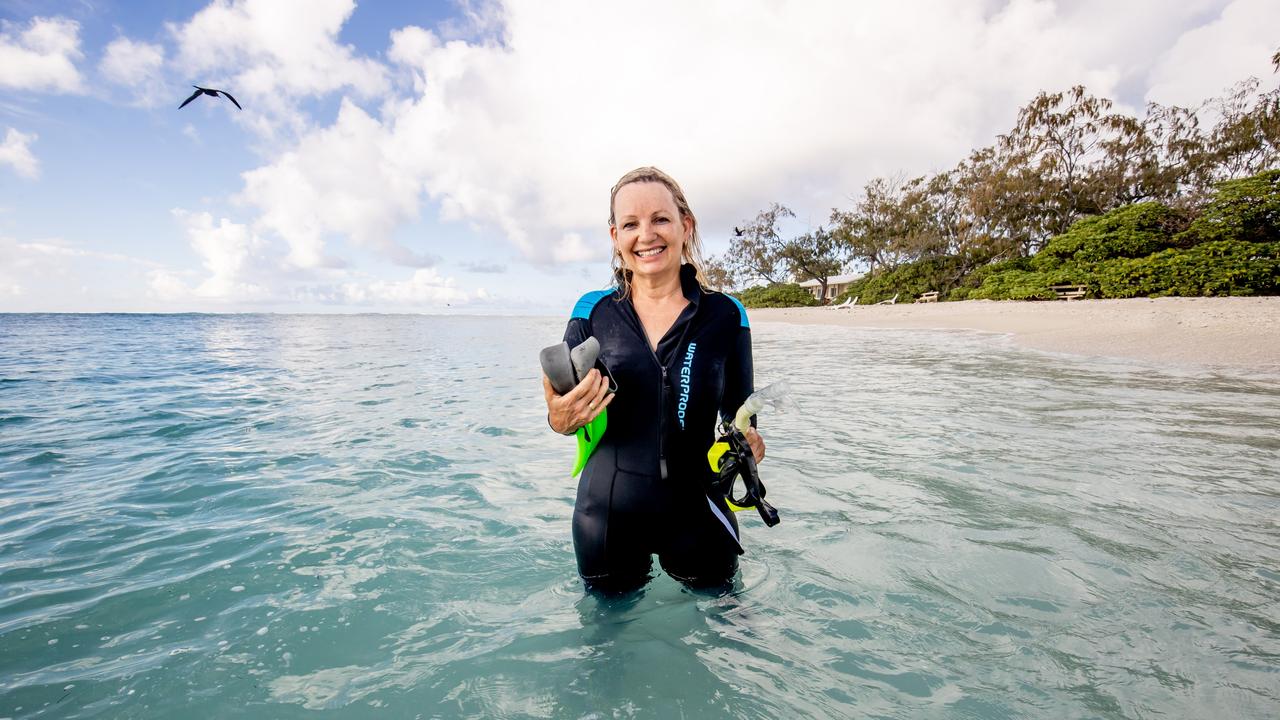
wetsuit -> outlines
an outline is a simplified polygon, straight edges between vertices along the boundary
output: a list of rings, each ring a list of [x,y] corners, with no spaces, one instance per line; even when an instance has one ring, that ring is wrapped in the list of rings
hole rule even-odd
[[[653,351],[630,298],[621,299],[618,290],[587,293],[575,306],[564,337],[572,348],[593,334],[601,344],[600,360],[618,389],[608,409],[608,428],[580,476],[572,527],[579,572],[589,585],[605,589],[636,588],[648,579],[652,554],[657,554],[665,572],[691,585],[715,585],[729,580],[735,571],[740,548],[737,524],[722,498],[710,499],[705,492],[711,471],[705,455],[715,439],[717,415],[731,418],[753,388],[750,328],[744,307],[733,297],[700,289],[691,265],[682,265],[680,274],[684,295],[690,301]]]

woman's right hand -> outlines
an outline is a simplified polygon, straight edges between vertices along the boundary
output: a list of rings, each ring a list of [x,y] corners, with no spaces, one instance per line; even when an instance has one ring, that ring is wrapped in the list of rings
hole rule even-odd
[[[609,390],[609,381],[594,367],[579,384],[564,395],[557,395],[545,373],[543,377],[544,393],[548,409],[548,421],[553,430],[564,435],[572,434],[593,420],[612,400],[614,396]]]

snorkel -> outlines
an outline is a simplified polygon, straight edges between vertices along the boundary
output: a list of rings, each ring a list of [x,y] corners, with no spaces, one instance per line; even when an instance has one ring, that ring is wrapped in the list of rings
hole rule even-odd
[[[759,477],[757,465],[745,434],[750,425],[750,418],[769,404],[780,410],[794,406],[786,380],[762,388],[751,394],[738,409],[732,421],[725,419],[721,425],[721,436],[708,452],[707,456],[711,469],[716,475],[712,481],[710,491],[723,496],[729,508],[736,512],[755,507],[767,526],[772,527],[781,522],[777,510],[765,500],[766,489]],[[742,479],[743,495],[734,496],[737,478]]]
[[[597,362],[600,350],[599,341],[592,335],[571,350],[566,341],[544,348],[540,353],[540,363],[556,394],[564,395],[577,386]],[[603,408],[597,416],[575,432],[577,440],[577,455],[572,476],[577,476],[583,469],[590,455],[594,452],[607,428],[607,408]],[[617,391],[610,378],[610,391]]]

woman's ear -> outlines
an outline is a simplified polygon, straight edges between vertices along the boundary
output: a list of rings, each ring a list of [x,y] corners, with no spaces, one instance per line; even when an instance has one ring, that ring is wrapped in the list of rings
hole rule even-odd
[[[627,270],[627,265],[625,259],[618,245],[617,228],[611,225],[609,229],[612,242],[612,247],[613,255],[616,261],[619,270]]]

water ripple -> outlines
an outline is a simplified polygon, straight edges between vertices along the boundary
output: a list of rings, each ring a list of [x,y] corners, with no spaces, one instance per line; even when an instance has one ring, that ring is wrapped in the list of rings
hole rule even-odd
[[[770,456],[762,468],[784,522],[770,531],[743,515],[748,552],[731,593],[692,593],[664,576],[624,598],[587,596],[573,575],[571,444],[547,430],[534,356],[561,333],[560,320],[391,316],[8,316],[0,321],[0,717],[171,717],[199,703],[212,714],[278,718],[338,710],[343,717],[1072,717],[1274,717],[1280,710],[1274,672],[1280,657],[1280,475],[1280,378],[1172,369],[1019,351],[998,337],[768,325],[754,329],[757,380],[790,379],[802,412],[761,416]]]

